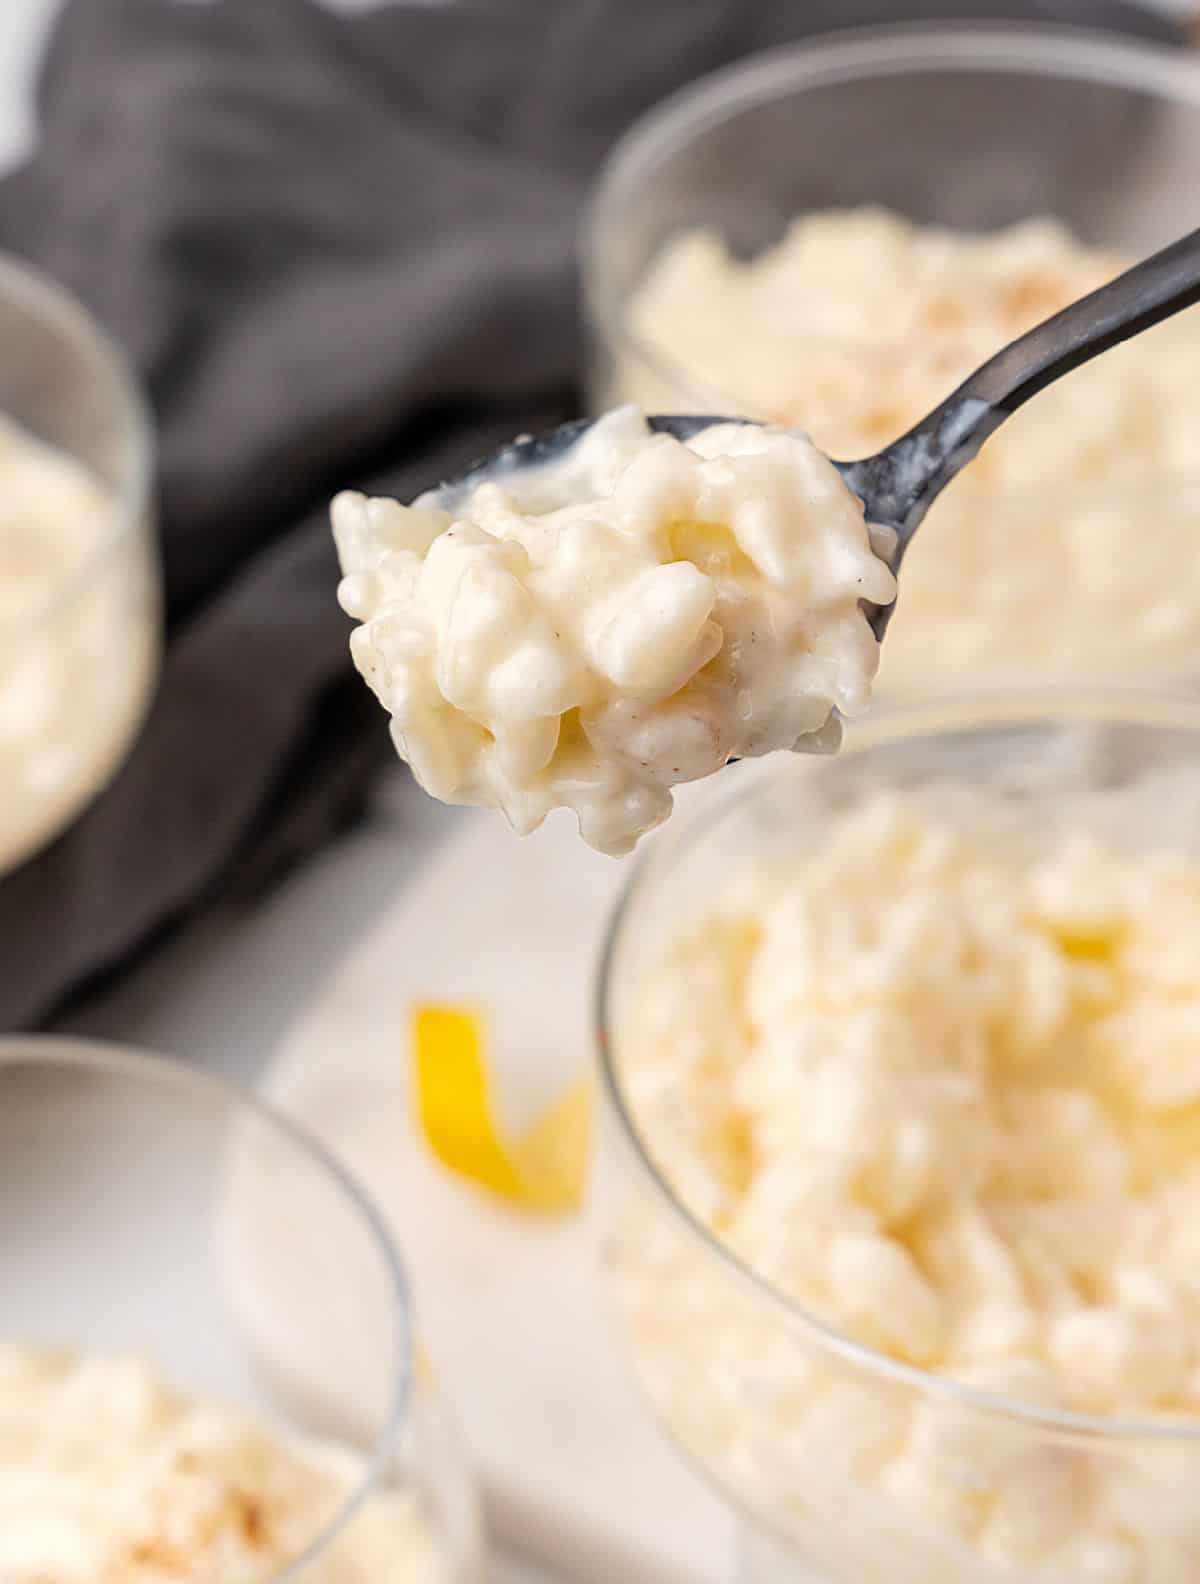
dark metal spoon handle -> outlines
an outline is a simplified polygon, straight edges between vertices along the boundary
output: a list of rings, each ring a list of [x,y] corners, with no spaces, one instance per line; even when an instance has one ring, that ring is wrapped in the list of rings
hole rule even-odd
[[[1090,294],[1057,313],[996,354],[962,385],[960,394],[982,399],[1010,414],[1052,382],[1105,351],[1200,300],[1200,233],[1199,229],[1154,254]]]
[[[1032,329],[982,365],[938,407],[883,452],[861,461],[838,464],[845,480],[865,502],[868,520],[892,526],[898,532],[897,561],[934,498],[976,454],[984,442],[1006,418],[1049,384],[1112,347],[1200,300],[1200,230],[1161,250]]]

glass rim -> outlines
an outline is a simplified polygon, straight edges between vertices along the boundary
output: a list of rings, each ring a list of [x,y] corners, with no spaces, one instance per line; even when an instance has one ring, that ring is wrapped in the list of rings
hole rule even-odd
[[[344,1532],[381,1484],[400,1448],[401,1438],[409,1420],[415,1376],[410,1293],[403,1262],[380,1211],[350,1171],[315,1135],[257,1094],[221,1076],[197,1070],[171,1058],[102,1039],[36,1034],[0,1034],[0,1073],[23,1066],[78,1071],[111,1076],[178,1093],[199,1095],[222,1104],[234,1116],[247,1116],[263,1123],[318,1171],[352,1209],[383,1262],[399,1322],[393,1367],[394,1383],[383,1426],[353,1488],[333,1516],[296,1556],[263,1580],[263,1584],[303,1584],[305,1574]]]
[[[583,307],[594,331],[608,346],[620,347],[701,411],[723,411],[731,397],[679,363],[669,350],[642,335],[629,323],[628,300],[616,288],[607,265],[608,241],[619,229],[628,198],[659,160],[740,110],[788,91],[835,84],[862,76],[902,76],[918,70],[957,68],[966,72],[1021,73],[1121,87],[1200,107],[1200,64],[1184,49],[1085,27],[967,20],[949,22],[917,21],[845,29],[761,51],[682,86],[636,119],[613,144],[595,179],[581,217],[578,240]],[[1122,485],[1092,486],[1064,481],[1062,485],[995,492],[996,505],[1051,491],[1073,498],[1101,497],[1113,501]],[[1183,471],[1128,481],[1128,493],[1144,500],[1148,487],[1172,488],[1200,484],[1200,473]],[[844,347],[868,344],[847,338],[835,338]]]
[[[685,1239],[738,1291],[764,1304],[791,1330],[816,1349],[848,1363],[863,1374],[906,1389],[950,1407],[1012,1422],[1049,1434],[1119,1445],[1142,1442],[1200,1444],[1200,1416],[1175,1421],[1090,1413],[1038,1405],[900,1360],[845,1333],[771,1282],[710,1229],[675,1190],[660,1167],[625,1095],[610,1015],[617,960],[628,922],[636,915],[643,893],[691,852],[728,814],[760,797],[811,759],[785,755],[783,765],[759,768],[747,785],[723,793],[693,815],[677,815],[634,862],[603,933],[593,995],[593,1031],[602,1095],[640,1176]],[[1087,724],[1166,727],[1193,732],[1200,744],[1200,697],[1181,691],[1065,686],[1057,687],[993,688],[888,705],[853,723],[837,758],[853,756],[896,741],[915,741],[951,731],[972,732],[1022,725]]]
[[[96,356],[102,379],[109,382],[123,436],[120,476],[114,486],[102,481],[112,497],[113,524],[93,547],[38,600],[5,637],[35,627],[83,593],[95,581],[119,546],[147,524],[150,512],[155,452],[155,427],[148,400],[130,362],[117,341],[75,294],[28,260],[0,248],[0,299],[10,302],[68,343],[89,345]]]

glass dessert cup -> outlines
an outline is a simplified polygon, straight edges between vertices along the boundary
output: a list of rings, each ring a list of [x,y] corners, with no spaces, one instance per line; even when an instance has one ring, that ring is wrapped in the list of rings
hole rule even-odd
[[[1111,690],[1050,689],[937,700],[890,709],[851,727],[841,756],[734,767],[711,797],[656,838],[634,872],[607,938],[598,987],[597,1020],[607,1123],[600,1195],[605,1275],[623,1343],[652,1410],[676,1444],[742,1517],[744,1578],[757,1584],[924,1584],[937,1579],[973,1584],[1092,1584],[1103,1577],[1154,1584],[1190,1578],[1200,1555],[1200,1419],[1124,1418],[1049,1409],[973,1387],[900,1361],[839,1332],[751,1269],[688,1205],[664,1172],[622,1075],[647,974],[678,931],[694,923],[741,871],[817,850],[836,817],[882,788],[923,796],[945,785],[994,798],[1013,840],[1037,854],[1059,834],[1091,831],[1124,851],[1200,852],[1200,707],[1180,697]],[[1130,1546],[1106,1549],[1090,1526],[1126,1502]],[[897,1448],[924,1448],[917,1479],[896,1480]],[[997,1512],[1011,1526],[995,1545]]]
[[[880,206],[919,224],[986,233],[1041,215],[1061,220],[1082,242],[1140,257],[1187,229],[1175,197],[1200,183],[1200,71],[1187,54],[1074,30],[1012,26],[918,24],[838,35],[756,57],[691,85],[645,116],[615,147],[598,182],[582,235],[581,264],[590,340],[589,401],[594,412],[631,400],[647,411],[779,415],[763,404],[761,383],[741,389],[702,376],[687,363],[688,349],[637,316],[636,294],[665,245],[682,233],[704,228],[724,236],[736,258],[751,258],[781,239],[793,219],[813,212]],[[923,607],[941,626],[936,643],[905,623],[903,582],[891,649],[884,652],[879,692],[892,699],[968,686],[1097,680],[1143,684],[1196,678],[1200,671],[1195,615],[1200,589],[1186,595],[1192,619],[1185,634],[1155,603],[1200,527],[1200,458],[1194,469],[1170,473],[1132,461],[1118,485],[1039,461],[1035,482],[1020,484],[1008,464],[996,478],[974,463],[931,513],[909,563],[910,581],[920,565]],[[837,391],[861,389],[862,403],[936,364],[942,342],[934,331],[889,346],[815,334],[809,342],[786,335],[787,363],[771,376],[803,387],[806,362]],[[959,615],[972,593],[958,584],[968,573],[934,543],[942,523],[979,544],[977,573],[994,572],[1003,546],[1038,547],[1022,556],[1020,582],[993,613]],[[1079,613],[1056,637],[1042,615],[1053,610]],[[1097,549],[1080,576],[1070,548],[1081,541]],[[1081,376],[1080,393],[1103,377],[1103,360]],[[921,414],[914,411],[877,439],[883,444]]]
[[[354,1472],[335,1516],[314,1520],[283,1567],[272,1570],[262,1584],[341,1577],[324,1571],[383,1495],[412,1501],[447,1582],[479,1578],[480,1534],[473,1491],[413,1336],[410,1303],[399,1257],[375,1210],[331,1156],[284,1117],[229,1084],[153,1057],[96,1042],[25,1036],[0,1039],[0,1243],[5,1261],[2,1345],[149,1361],[168,1388],[261,1424],[290,1449],[335,1447]]]
[[[148,707],[160,664],[160,570],[152,504],[153,434],[148,409],[124,357],[83,306],[47,278],[14,259],[0,254],[0,419],[12,420],[30,435],[86,468],[109,501],[92,543],[43,583],[25,608],[3,610],[0,631],[0,876],[59,835],[112,778],[128,753]],[[0,597],[5,593],[4,541],[0,536]]]

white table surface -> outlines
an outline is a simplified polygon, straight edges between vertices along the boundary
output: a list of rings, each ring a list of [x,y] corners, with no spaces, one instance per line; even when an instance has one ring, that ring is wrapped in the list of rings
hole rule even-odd
[[[349,937],[382,909],[437,841],[455,826],[456,814],[431,804],[396,772],[383,782],[370,818],[362,828],[332,847],[286,885],[255,906],[220,910],[180,934],[140,971],[62,1022],[62,1030],[127,1041],[169,1053],[245,1081],[253,1081],[319,976],[336,961]],[[0,170],[27,150],[34,137],[31,103],[32,75],[39,49],[61,0],[0,0]],[[496,1584],[561,1584],[542,1570],[512,1556],[498,1556],[490,1574]],[[1177,14],[1195,13],[1197,0],[1157,0],[1160,9]],[[370,0],[338,0],[349,8]]]

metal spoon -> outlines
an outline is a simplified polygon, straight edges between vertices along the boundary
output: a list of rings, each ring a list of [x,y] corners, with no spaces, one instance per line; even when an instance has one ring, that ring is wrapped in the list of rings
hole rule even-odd
[[[1112,347],[1200,300],[1200,229],[1145,259],[1107,284],[1055,314],[995,354],[928,415],[881,452],[861,460],[834,462],[847,485],[863,501],[867,522],[895,531],[895,545],[888,559],[894,572],[933,500],[974,457],[1004,420],[1049,384]],[[556,460],[590,427],[591,420],[576,420],[543,435],[523,437],[475,465],[436,492],[439,503],[451,510],[478,484],[513,470]],[[685,442],[714,423],[754,421],[713,416],[658,415],[648,418],[650,427]],[[870,608],[871,625],[881,639],[895,605]]]

